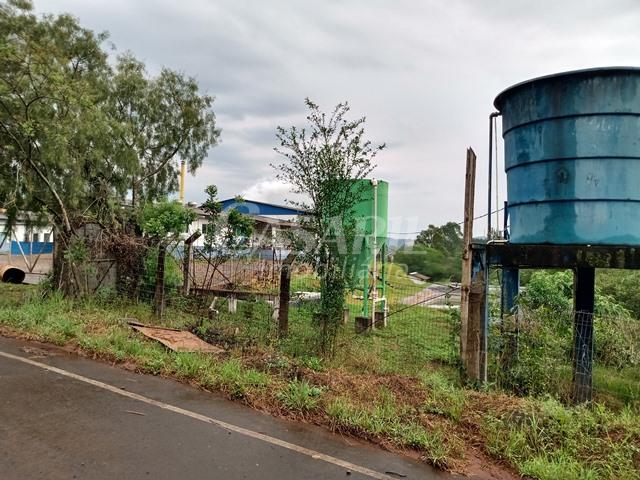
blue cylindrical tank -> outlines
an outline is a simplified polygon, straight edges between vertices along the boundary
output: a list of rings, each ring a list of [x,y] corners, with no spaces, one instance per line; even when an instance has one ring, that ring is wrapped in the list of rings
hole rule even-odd
[[[510,238],[512,243],[545,244],[581,244],[640,245],[640,68],[612,67],[569,72],[534,79],[512,86],[498,95],[493,104],[502,114],[510,225]]]

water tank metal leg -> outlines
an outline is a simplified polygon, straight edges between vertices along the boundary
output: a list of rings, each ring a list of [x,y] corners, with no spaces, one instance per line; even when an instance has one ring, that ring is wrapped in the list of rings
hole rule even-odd
[[[591,267],[577,267],[574,272],[574,338],[573,361],[573,398],[576,403],[591,401],[592,389],[593,357],[593,339],[594,335],[593,318],[595,299],[595,269]]]
[[[501,318],[502,322],[501,333],[503,338],[502,367],[505,371],[509,370],[517,355],[519,336],[519,321],[516,302],[519,291],[519,270],[516,268],[502,268],[501,303]]]

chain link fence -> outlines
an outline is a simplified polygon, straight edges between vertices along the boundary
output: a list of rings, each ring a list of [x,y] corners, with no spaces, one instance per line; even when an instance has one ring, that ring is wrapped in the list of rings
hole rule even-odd
[[[640,321],[627,315],[609,315],[600,313],[576,312],[569,309],[539,308],[533,309],[521,304],[515,314],[500,316],[497,291],[491,298],[493,302],[489,324],[488,376],[490,384],[498,388],[521,395],[545,396],[550,395],[570,404],[577,399],[588,399],[617,408],[625,406],[640,407]]]

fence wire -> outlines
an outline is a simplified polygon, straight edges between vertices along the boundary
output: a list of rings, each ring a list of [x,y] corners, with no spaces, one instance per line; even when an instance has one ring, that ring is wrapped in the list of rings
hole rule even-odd
[[[490,299],[493,305],[489,322],[489,349],[488,368],[489,382],[498,388],[522,395],[544,396],[551,395],[567,403],[572,403],[590,400],[618,407],[629,405],[636,408],[640,406],[640,321],[627,316],[611,315],[550,308],[532,308],[521,304],[515,314],[499,316],[499,295],[496,291]]]

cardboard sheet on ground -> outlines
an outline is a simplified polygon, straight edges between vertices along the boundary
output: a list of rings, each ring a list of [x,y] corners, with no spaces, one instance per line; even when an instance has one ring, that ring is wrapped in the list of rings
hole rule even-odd
[[[195,352],[212,353],[216,354],[224,352],[224,349],[205,342],[190,332],[167,328],[145,325],[134,322],[127,322],[131,327],[144,335],[161,343],[170,349],[177,352]]]

